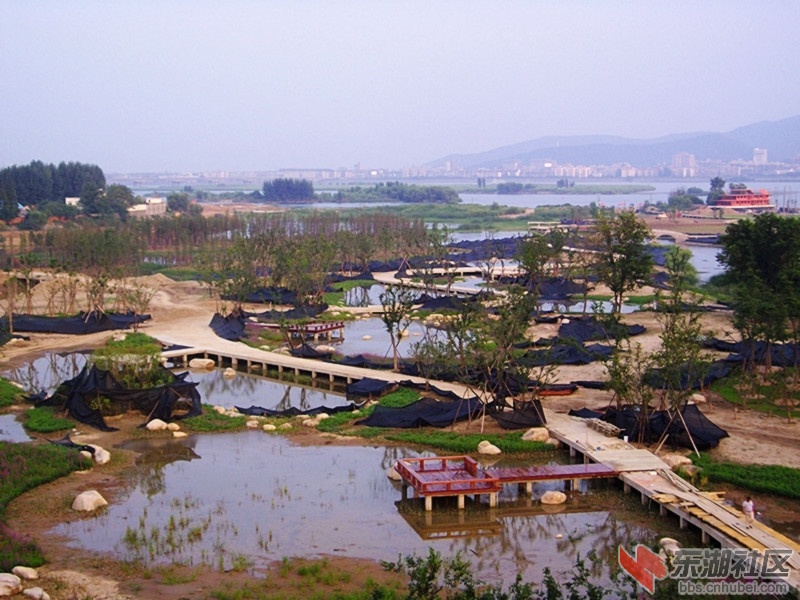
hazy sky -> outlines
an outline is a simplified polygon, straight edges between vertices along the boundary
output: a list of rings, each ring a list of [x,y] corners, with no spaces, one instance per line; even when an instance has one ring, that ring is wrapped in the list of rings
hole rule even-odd
[[[800,3],[796,0],[628,0],[421,0],[0,0],[0,167],[40,160],[45,162],[80,161],[99,165],[106,173],[152,171],[269,170],[287,167],[398,167],[418,165],[451,153],[474,153],[547,135],[609,134],[641,138],[696,131],[726,131],[759,121],[776,120],[800,114]]]

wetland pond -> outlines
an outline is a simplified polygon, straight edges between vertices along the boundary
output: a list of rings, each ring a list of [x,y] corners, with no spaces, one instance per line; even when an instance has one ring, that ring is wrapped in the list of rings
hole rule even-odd
[[[182,439],[165,438],[129,440],[120,447],[137,452],[137,462],[107,508],[96,515],[56,526],[50,533],[65,537],[67,545],[105,553],[122,560],[140,560],[147,564],[204,564],[221,569],[241,568],[244,563],[256,576],[271,563],[286,557],[318,557],[329,555],[394,561],[401,555],[425,555],[430,547],[449,557],[459,552],[473,565],[476,575],[488,581],[511,583],[518,572],[528,581],[539,582],[546,566],[558,577],[593,549],[602,560],[595,575],[604,580],[615,563],[619,544],[653,544],[664,535],[686,540],[687,532],[679,532],[676,522],[641,507],[637,495],[625,496],[615,481],[583,481],[577,491],[570,493],[566,505],[545,508],[537,499],[548,489],[562,489],[562,483],[540,483],[533,486],[533,500],[510,485],[501,493],[498,507],[490,508],[485,498],[477,502],[467,499],[465,511],[458,510],[454,499],[436,499],[433,512],[425,513],[423,499],[402,499],[401,485],[387,478],[387,471],[398,458],[431,455],[409,447],[361,445],[298,445],[288,437],[259,430],[232,433],[194,434]],[[205,404],[307,409],[348,403],[343,395],[241,373],[228,381],[217,371],[191,373]],[[51,389],[73,369],[79,370],[86,357],[49,355],[4,376],[20,375],[37,389]],[[533,458],[545,462],[569,461],[564,452]],[[502,457],[497,466],[518,466],[521,461]]]

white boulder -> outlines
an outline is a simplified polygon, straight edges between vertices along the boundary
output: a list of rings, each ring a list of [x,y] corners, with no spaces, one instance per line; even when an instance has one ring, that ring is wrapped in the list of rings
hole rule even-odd
[[[90,512],[108,504],[108,503],[97,490],[88,490],[78,495],[73,502],[72,509],[78,511],[85,511]]]
[[[269,423],[265,423],[262,428],[264,432],[269,432],[277,430],[277,427],[273,424]]]
[[[9,573],[0,573],[0,597],[11,596],[18,594],[22,589],[21,579],[16,575]]]
[[[210,370],[216,367],[215,363],[213,359],[205,358],[194,358],[189,361],[189,368],[193,369]]]
[[[181,429],[180,428],[179,424],[172,422],[167,424],[167,429],[170,431],[178,431]]]
[[[219,405],[216,405],[211,409],[215,412],[220,415],[225,414],[226,410],[225,407],[223,407]]]
[[[173,438],[183,438],[188,437],[188,433],[181,431],[173,431],[172,434]]]
[[[659,545],[660,549],[659,554],[663,559],[676,556],[680,549],[680,545],[678,541],[672,538],[665,537],[659,540]]]
[[[42,588],[38,587],[34,587],[23,590],[23,595],[34,600],[50,600],[50,596]]]
[[[146,429],[150,431],[161,431],[166,430],[168,426],[166,422],[160,419],[153,419],[146,424]]]
[[[260,425],[260,421],[256,419],[248,419],[245,424],[247,428],[255,429],[259,427]]]
[[[529,429],[523,434],[522,438],[524,441],[528,441],[545,442],[550,436],[548,430],[544,427],[535,427]]]
[[[698,393],[694,393],[691,397],[692,402],[696,403],[697,404],[705,403],[707,401],[706,397],[702,394]]]
[[[284,430],[288,430],[292,429],[292,424],[287,422],[280,425],[279,429]]]
[[[223,378],[227,380],[229,380],[235,378],[237,374],[237,371],[231,367],[227,367],[223,372]]]
[[[18,577],[23,580],[33,580],[38,579],[38,573],[36,569],[30,567],[22,566],[16,566],[12,569],[12,573]]]
[[[563,492],[550,490],[544,493],[540,500],[542,504],[555,505],[562,504],[566,502],[566,496]]]
[[[495,455],[503,453],[498,447],[492,444],[489,441],[485,440],[478,444],[478,453],[485,455]]]
[[[94,449],[94,453],[92,454],[94,462],[99,465],[103,465],[108,463],[111,459],[110,452],[103,448],[99,446],[92,444],[86,444]]]

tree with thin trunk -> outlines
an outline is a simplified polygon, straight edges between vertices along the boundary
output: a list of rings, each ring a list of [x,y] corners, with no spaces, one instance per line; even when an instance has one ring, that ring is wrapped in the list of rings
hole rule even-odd
[[[393,355],[393,368],[395,372],[399,371],[399,343],[410,323],[410,317],[412,309],[412,303],[414,296],[413,292],[407,288],[399,286],[389,285],[379,297],[382,308],[381,318],[390,337]]]
[[[626,211],[609,217],[603,214],[599,214],[596,222],[594,240],[597,252],[596,268],[600,281],[608,286],[613,295],[612,312],[616,314],[620,313],[624,294],[629,292],[649,282],[652,274],[653,258],[647,250],[648,242],[651,235],[648,226],[632,212]]]

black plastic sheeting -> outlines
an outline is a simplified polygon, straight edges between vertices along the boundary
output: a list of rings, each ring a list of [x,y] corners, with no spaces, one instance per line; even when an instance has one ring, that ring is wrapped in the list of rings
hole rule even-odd
[[[352,412],[359,407],[352,403],[348,405],[333,407],[322,406],[307,410],[303,410],[293,407],[281,410],[268,409],[253,405],[248,408],[235,406],[236,410],[244,415],[253,416],[280,417],[293,417],[301,415],[314,416],[321,413],[329,414],[328,415],[345,412]]]
[[[512,430],[542,426],[546,424],[546,419],[541,404],[540,400],[535,400],[524,403],[523,406],[510,411],[495,412],[490,415],[503,429]]]
[[[319,351],[310,345],[305,343],[298,347],[290,349],[290,354],[295,357],[314,359],[330,359],[333,353],[331,352],[323,352]]]
[[[558,341],[548,348],[536,350],[530,350],[520,359],[520,363],[529,366],[539,366],[555,364],[564,365],[586,365],[598,360],[604,360],[611,357],[613,351],[612,347],[604,344],[591,344],[585,347],[570,340]]]
[[[246,318],[240,314],[230,314],[224,317],[216,312],[212,317],[209,325],[217,336],[230,341],[239,341],[245,337],[244,331],[246,323]]]
[[[297,305],[299,301],[296,293],[286,288],[280,287],[263,287],[247,294],[244,298],[245,302],[252,303],[276,304],[285,305]],[[234,298],[228,296],[223,296],[223,299],[229,300]]]
[[[616,339],[618,333],[613,326],[608,327],[593,317],[589,316],[587,317],[571,318],[568,322],[562,323],[559,328],[558,337],[563,338],[571,338],[582,342],[612,339]],[[637,324],[631,325],[619,324],[622,329],[620,333],[624,333],[629,336],[635,336],[643,333],[647,330],[644,326]]]
[[[706,388],[716,381],[729,376],[736,367],[735,363],[725,360],[719,360],[710,364],[709,368],[701,374],[697,373],[690,374],[688,366],[683,368],[679,385],[679,389],[685,390]],[[650,386],[659,389],[664,389],[666,386],[661,369],[656,368],[647,372],[644,377],[644,382]]]
[[[676,415],[672,419],[672,414],[666,410],[651,411],[645,419],[641,418],[641,413],[633,407],[626,407],[620,410],[610,406],[604,413],[588,409],[572,410],[568,414],[584,418],[597,418],[619,427],[622,431],[620,436],[628,436],[629,440],[637,441],[641,440],[645,443],[654,443],[661,439],[664,433],[668,433],[667,443],[674,447],[682,447],[692,449],[692,439],[699,450],[706,450],[716,447],[721,439],[728,437],[728,433],[715,424],[702,413],[695,404],[685,404],[681,410],[682,419]],[[691,440],[687,431],[691,434]]]
[[[707,346],[719,351],[732,353],[727,359],[728,362],[765,364],[768,356],[772,366],[789,367],[800,366],[800,354],[797,347],[794,343],[778,343],[768,344],[762,341],[747,342],[749,341],[732,342],[711,338],[706,341]]]
[[[196,383],[184,381],[189,372],[175,375],[165,369],[175,379],[170,383],[159,387],[136,390],[127,389],[109,372],[87,364],[77,376],[61,383],[53,394],[39,401],[37,405],[55,406],[67,410],[74,419],[103,431],[115,431],[116,429],[108,426],[99,410],[91,408],[91,403],[100,397],[106,398],[112,403],[127,403],[147,416],[147,421],[158,418],[166,422],[173,420],[172,412],[177,402],[182,400],[190,403],[190,408],[181,418],[194,416],[202,414],[201,400]]]
[[[456,422],[477,417],[485,407],[478,398],[471,398],[458,400],[440,401],[433,398],[426,397],[404,407],[392,407],[376,406],[370,416],[354,424],[375,427],[408,428],[417,428],[425,426],[436,427],[447,427]]]
[[[19,314],[13,315],[13,327],[15,332],[38,333],[48,333],[82,335],[105,331],[126,329],[136,323],[141,323],[150,319],[150,315],[134,315],[134,313],[110,313],[93,311],[88,313],[84,312],[68,317],[51,317],[35,315]],[[9,326],[7,316],[0,319],[0,330],[8,331]]]
[[[346,388],[346,396],[379,396],[398,385],[394,382],[371,378],[363,378],[361,380],[348,384]]]
[[[256,313],[244,311],[223,316],[218,313],[213,315],[209,325],[217,336],[230,341],[241,341],[245,336],[245,328],[250,318],[254,318],[262,322],[276,323],[286,320],[295,320],[315,317],[329,308],[327,304],[304,306],[284,311],[267,311]]]

